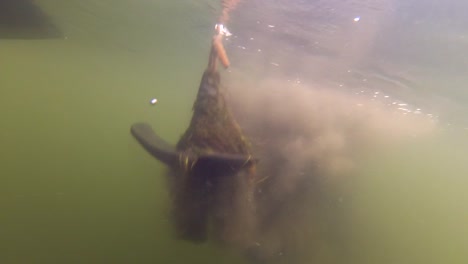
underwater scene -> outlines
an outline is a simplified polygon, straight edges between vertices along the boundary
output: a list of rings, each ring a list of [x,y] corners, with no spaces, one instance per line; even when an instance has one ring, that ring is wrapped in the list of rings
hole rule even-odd
[[[440,1],[430,0],[276,0],[132,0],[0,0],[0,119],[0,264],[77,263],[330,264],[468,264],[468,259],[468,75],[468,2],[457,0]]]

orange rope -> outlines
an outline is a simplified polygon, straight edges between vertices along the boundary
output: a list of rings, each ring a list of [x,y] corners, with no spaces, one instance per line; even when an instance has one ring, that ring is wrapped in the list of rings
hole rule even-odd
[[[221,63],[225,68],[229,67],[230,63],[222,42],[222,36],[226,33],[222,31],[224,25],[229,19],[229,12],[233,10],[238,4],[242,0],[222,0],[222,11],[220,16],[218,20],[219,22],[216,27],[216,33],[213,38],[212,41],[211,51],[210,51],[208,68],[211,70],[216,70],[217,63],[216,62],[218,58]]]
[[[222,7],[223,7],[221,15],[219,19],[219,23],[224,24],[225,22],[226,24],[229,19],[229,12],[236,8],[236,7],[240,1],[241,0],[223,0],[222,3]]]

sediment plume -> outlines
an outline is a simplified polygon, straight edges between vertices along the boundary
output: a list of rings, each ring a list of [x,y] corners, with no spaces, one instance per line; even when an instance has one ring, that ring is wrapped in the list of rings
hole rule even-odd
[[[416,139],[427,138],[435,133],[437,122],[424,115],[412,114],[408,115],[381,102],[355,96],[330,88],[313,85],[297,84],[272,77],[249,81],[245,76],[232,69],[227,82],[232,84],[228,100],[239,123],[254,145],[253,153],[260,161],[257,166],[258,182],[256,192],[256,248],[249,254],[262,261],[295,256],[308,253],[331,245],[323,245],[335,228],[328,226],[333,219],[327,219],[324,215],[324,201],[333,195],[334,187],[350,177],[358,177],[359,167],[369,157],[376,153],[403,145]]]

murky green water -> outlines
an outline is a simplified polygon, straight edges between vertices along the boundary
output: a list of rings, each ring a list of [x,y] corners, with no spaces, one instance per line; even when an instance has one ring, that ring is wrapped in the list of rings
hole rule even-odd
[[[165,182],[161,175],[165,167],[142,151],[130,135],[129,126],[136,121],[149,121],[165,139],[175,143],[186,127],[201,73],[206,65],[212,26],[216,18],[217,1],[56,1],[42,0],[37,2],[64,33],[65,39],[29,40],[0,40],[0,97],[2,128],[0,132],[0,263],[244,263],[241,257],[209,244],[194,245],[174,239],[167,213],[169,201]],[[333,193],[332,203],[323,206],[331,217],[339,215],[344,218],[326,227],[338,230],[331,246],[305,252],[298,263],[466,263],[468,256],[463,246],[467,244],[468,196],[464,189],[468,182],[466,127],[468,95],[465,89],[467,64],[466,21],[456,11],[467,7],[454,1],[445,5],[453,8],[440,9],[441,4],[427,3],[423,9],[417,1],[408,7],[396,1],[382,1],[379,9],[350,1],[343,4],[293,1],[298,5],[283,2],[251,1],[232,14],[232,30],[236,37],[226,44],[235,69],[258,78],[275,76],[285,79],[297,78],[304,82],[324,83],[338,91],[380,92],[423,109],[424,114],[439,116],[436,136],[412,140],[358,161],[359,177],[344,179],[337,189],[344,188],[343,195]],[[373,22],[363,29],[344,22],[358,16],[364,24],[368,18]],[[159,98],[155,107],[149,104],[150,98]],[[338,45],[347,39],[355,39],[347,46]],[[341,11],[347,5],[354,8],[347,12]],[[346,75],[350,68],[355,75]],[[301,250],[309,246],[297,245]],[[371,84],[362,84],[362,78]]]
[[[163,170],[162,166],[146,155],[134,141],[129,132],[131,122],[146,120],[162,125],[157,129],[170,140],[176,140],[190,117],[191,106],[208,49],[199,34],[209,37],[210,31],[201,27],[205,24],[203,16],[198,20],[201,26],[189,24],[190,20],[209,12],[189,3],[182,4],[122,1],[118,2],[72,1],[60,3],[53,1],[40,1],[41,6],[64,32],[66,39],[37,40],[0,40],[0,52],[2,60],[1,97],[2,110],[0,207],[2,212],[0,218],[0,263],[148,263],[157,262],[180,263],[189,259],[196,262],[208,262],[220,254],[206,246],[194,246],[173,240],[166,214],[168,200],[164,180],[157,175]],[[160,99],[157,106],[149,108],[149,100],[154,97]],[[197,34],[190,35],[192,30],[198,30]]]

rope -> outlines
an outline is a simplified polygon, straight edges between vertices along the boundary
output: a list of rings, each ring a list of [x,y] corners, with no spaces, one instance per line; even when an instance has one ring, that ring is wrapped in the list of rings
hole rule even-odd
[[[240,1],[241,0],[223,0],[222,3],[222,7],[223,7],[221,15],[219,19],[219,23],[222,24],[226,24],[229,19],[229,12],[236,8],[236,7]]]
[[[229,13],[236,8],[236,7],[241,0],[222,0],[222,9],[221,14],[215,27],[215,34],[212,39],[210,55],[209,56],[208,69],[212,71],[216,71],[217,67],[217,61],[219,60],[224,67],[225,68],[229,68],[230,62],[222,42],[223,36],[229,36],[230,34],[225,25],[229,19]]]

